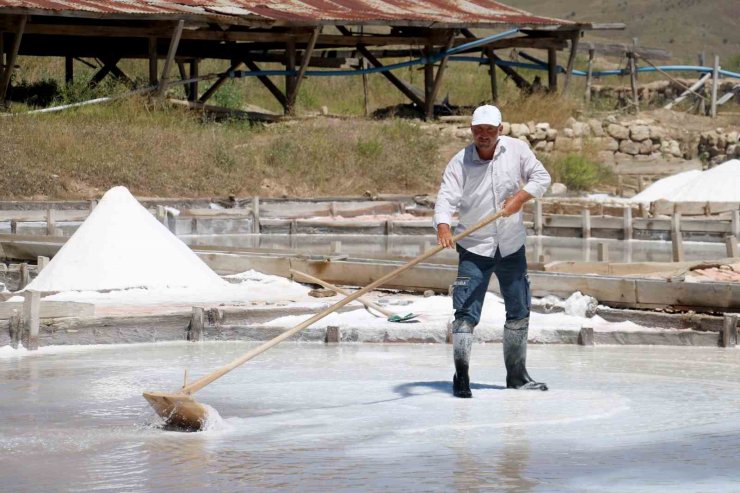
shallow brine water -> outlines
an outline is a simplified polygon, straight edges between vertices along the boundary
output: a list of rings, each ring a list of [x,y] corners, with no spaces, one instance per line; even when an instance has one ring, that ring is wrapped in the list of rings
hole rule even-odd
[[[210,372],[255,345],[247,342],[178,343],[80,348],[45,348],[35,355],[0,349],[0,492],[95,491],[158,492],[245,491],[267,489],[302,491],[423,491],[482,490],[520,492],[561,491],[738,491],[737,453],[740,448],[740,360],[737,351],[708,348],[529,346],[530,373],[552,386],[549,393],[503,390],[504,376],[500,345],[476,345],[473,350],[473,400],[454,399],[450,394],[451,348],[445,345],[332,345],[284,343],[200,391],[196,399],[219,410],[206,432],[181,433],[162,430],[140,393],[145,390],[174,390],[182,381],[184,367],[195,377]]]

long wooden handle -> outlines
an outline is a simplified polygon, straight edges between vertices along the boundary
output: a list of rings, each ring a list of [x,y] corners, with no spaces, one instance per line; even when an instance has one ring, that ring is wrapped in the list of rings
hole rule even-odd
[[[346,296],[350,296],[352,293],[346,290],[303,272],[292,269],[289,269],[291,273],[313,283],[318,284],[324,287],[335,291]],[[387,317],[391,317],[395,314],[374,303],[361,297],[356,300],[360,302],[367,307],[375,310]]]
[[[431,248],[402,266],[389,273],[343,299],[319,313],[248,352],[217,370],[182,388],[180,392],[191,394],[201,389],[240,365],[262,353],[342,307],[392,279],[421,262],[443,250],[444,246],[438,245]],[[494,221],[503,215],[503,209],[497,213],[483,219],[468,229],[452,238],[454,243]]]

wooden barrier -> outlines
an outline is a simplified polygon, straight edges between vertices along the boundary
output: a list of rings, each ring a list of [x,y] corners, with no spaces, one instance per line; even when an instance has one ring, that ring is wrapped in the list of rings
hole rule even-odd
[[[738,251],[738,242],[737,237],[733,236],[729,236],[725,238],[727,257],[730,258],[736,258],[740,257],[740,253]]]
[[[737,343],[737,322],[738,316],[735,314],[725,314],[721,338],[721,346],[727,348],[734,348]]]
[[[40,307],[41,301],[40,292],[34,291],[27,291],[24,293],[23,312],[23,338],[26,343],[25,345],[27,349],[32,350],[38,349],[38,339],[40,320]]]

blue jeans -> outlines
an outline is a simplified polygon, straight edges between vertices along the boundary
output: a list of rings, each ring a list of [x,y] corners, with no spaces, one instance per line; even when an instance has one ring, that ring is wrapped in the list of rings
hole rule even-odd
[[[524,319],[529,316],[531,303],[531,296],[527,271],[527,265],[524,246],[514,253],[505,257],[501,256],[498,248],[493,258],[472,253],[457,245],[459,256],[458,276],[453,286],[453,306],[456,320],[466,319],[474,325],[479,323],[484,299],[489,283],[492,274],[496,274],[504,301],[507,321]]]

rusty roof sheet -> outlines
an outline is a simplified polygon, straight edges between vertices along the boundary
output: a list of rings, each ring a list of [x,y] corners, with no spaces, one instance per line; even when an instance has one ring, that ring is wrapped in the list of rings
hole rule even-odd
[[[218,17],[222,19],[232,17],[281,25],[364,24],[410,25],[432,27],[459,26],[564,26],[577,24],[570,21],[534,15],[520,9],[489,0],[283,0],[277,1],[261,0],[225,0],[213,1],[191,0],[0,0],[0,12],[27,12],[37,14],[65,15],[72,12],[79,16],[97,17],[107,14],[114,16],[177,16]]]

